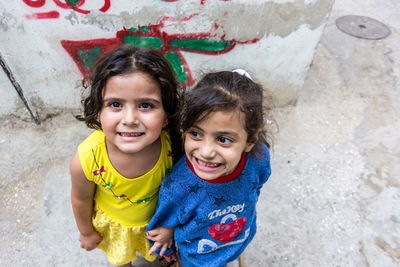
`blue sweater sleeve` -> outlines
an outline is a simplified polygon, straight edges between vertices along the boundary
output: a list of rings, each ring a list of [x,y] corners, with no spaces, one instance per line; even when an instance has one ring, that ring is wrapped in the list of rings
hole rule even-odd
[[[255,158],[258,162],[257,167],[258,165],[258,175],[259,179],[258,183],[257,192],[258,196],[260,193],[260,191],[263,185],[269,178],[271,174],[270,158],[270,154],[269,150],[265,144],[262,144],[262,149],[260,153],[261,154],[256,156],[261,158]]]
[[[148,225],[146,230],[148,231],[156,228],[161,226],[164,227],[169,227],[176,228],[180,223],[180,212],[178,202],[179,204],[183,197],[181,193],[183,191],[177,189],[179,183],[175,180],[179,178],[179,166],[182,166],[182,158],[173,168],[172,172],[165,177],[162,183],[159,194],[159,198],[154,216],[153,216]],[[163,254],[168,255],[174,251],[174,247],[172,247]],[[152,245],[155,243],[149,239],[150,244]],[[156,254],[159,254],[160,250],[159,248],[156,252]]]
[[[173,205],[173,201],[170,197],[168,198],[164,197],[169,193],[169,190],[162,186],[160,190],[159,196],[159,200],[157,206],[156,211],[149,223],[146,230],[149,231],[161,226],[166,227],[177,227],[177,212],[175,209],[176,205]],[[172,253],[175,249],[174,245],[163,254],[168,255]],[[159,255],[161,248],[159,248],[155,253]],[[152,247],[153,246],[154,242],[150,240],[149,241]],[[170,177],[165,177],[164,181],[168,179]]]

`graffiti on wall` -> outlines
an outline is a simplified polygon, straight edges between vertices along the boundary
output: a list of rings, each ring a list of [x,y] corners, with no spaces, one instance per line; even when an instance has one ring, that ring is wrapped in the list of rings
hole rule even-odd
[[[161,52],[170,62],[174,70],[178,80],[190,86],[194,84],[194,80],[189,67],[182,53],[187,52],[208,55],[218,55],[227,53],[233,49],[237,44],[248,44],[257,42],[259,39],[247,40],[249,41],[225,40],[222,36],[218,39],[209,32],[201,33],[170,34],[162,30],[166,21],[175,20],[170,17],[164,17],[159,24],[153,25],[125,28],[117,32],[115,38],[105,39],[97,39],[77,41],[67,40],[62,40],[61,43],[64,48],[72,58],[78,67],[83,76],[89,73],[89,69],[97,59],[114,48],[116,46],[122,44],[131,44],[143,48],[154,48]],[[215,24],[214,28],[220,27]]]
[[[89,73],[90,68],[97,59],[118,45],[123,44],[131,44],[139,47],[146,48],[150,47],[158,50],[169,60],[177,76],[178,80],[190,86],[195,82],[193,78],[189,67],[182,53],[185,52],[209,55],[218,55],[230,52],[237,44],[241,44],[256,43],[258,39],[248,40],[250,41],[224,40],[225,33],[219,36],[212,36],[212,31],[199,33],[170,34],[164,30],[166,22],[173,22],[176,20],[172,17],[162,17],[160,23],[143,26],[124,28],[116,33],[115,38],[103,39],[97,39],[76,41],[70,40],[62,40],[61,44],[74,61],[83,77]],[[48,0],[53,1],[56,7],[63,9],[69,9],[82,14],[88,14],[92,11],[85,7],[85,0]],[[26,19],[56,19],[60,17],[59,10],[51,10],[44,12],[38,12],[26,15]],[[46,0],[21,0],[27,5],[32,8],[39,9],[46,9]],[[103,0],[95,2],[99,11],[103,12],[107,12],[111,5],[111,0]],[[187,21],[199,14],[195,13],[181,20],[182,22]],[[177,2],[180,0],[160,0],[166,2]],[[199,0],[202,7],[206,2],[206,0]],[[214,24],[214,30],[218,29],[220,25]],[[231,0],[219,0],[226,2]]]
[[[91,11],[82,7],[85,3],[85,0],[53,0],[57,7],[63,9],[70,9],[82,14],[89,14]],[[24,16],[28,19],[59,19],[60,15],[59,11],[55,10],[43,12],[36,12],[31,14],[27,14]],[[45,7],[46,0],[22,0],[26,5],[32,8],[41,8]],[[111,5],[111,0],[104,0],[100,1],[101,6],[97,9],[102,12],[107,12]],[[166,2],[177,2],[180,0],[160,0]],[[200,0],[200,4],[203,5],[206,3],[206,0]],[[219,1],[227,2],[232,0],[221,0]]]
[[[82,8],[85,3],[85,0],[53,0],[57,7],[64,9],[70,9],[82,14],[88,14],[92,11]],[[28,19],[57,19],[60,15],[59,11],[55,10],[43,12],[37,12],[30,14],[24,15]],[[25,4],[32,8],[42,8],[46,5],[46,0],[22,0]],[[110,8],[111,0],[102,0],[102,6],[100,6],[98,10],[102,12],[106,12]]]

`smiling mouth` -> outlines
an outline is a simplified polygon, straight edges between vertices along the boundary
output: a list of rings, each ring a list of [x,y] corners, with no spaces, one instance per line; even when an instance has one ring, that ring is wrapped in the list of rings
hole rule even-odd
[[[124,132],[119,132],[118,134],[123,137],[138,137],[144,135],[144,133],[140,133]]]
[[[224,164],[219,163],[205,162],[207,161],[199,160],[201,159],[195,157],[195,160],[197,164],[198,168],[204,171],[213,171],[217,169],[223,165]]]

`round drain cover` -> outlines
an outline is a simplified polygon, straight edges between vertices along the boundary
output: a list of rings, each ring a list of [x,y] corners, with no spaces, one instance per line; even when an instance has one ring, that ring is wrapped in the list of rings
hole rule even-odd
[[[336,25],[338,29],[350,35],[360,38],[364,39],[375,40],[382,39],[386,37],[390,34],[390,29],[384,24],[374,19],[368,17],[362,16],[349,15],[338,18],[336,21]]]

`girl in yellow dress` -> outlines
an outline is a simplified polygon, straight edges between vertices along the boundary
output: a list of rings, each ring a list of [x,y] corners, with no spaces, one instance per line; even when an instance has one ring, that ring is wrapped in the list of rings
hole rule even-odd
[[[76,116],[79,120],[84,121],[88,127],[95,130],[79,146],[70,163],[70,169],[72,185],[71,200],[75,218],[80,234],[80,246],[88,251],[97,247],[105,251],[111,264],[119,266],[130,266],[138,251],[147,261],[155,261],[155,255],[148,256],[150,246],[146,238],[146,227],[154,213],[158,198],[159,187],[164,177],[182,154],[182,139],[177,124],[179,101],[179,92],[173,71],[167,60],[155,50],[140,49],[130,45],[125,45],[114,50],[103,57],[96,63],[87,81],[90,89],[89,95],[83,101],[83,115]]]

